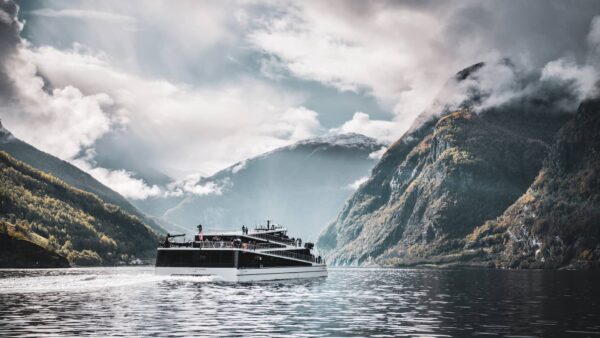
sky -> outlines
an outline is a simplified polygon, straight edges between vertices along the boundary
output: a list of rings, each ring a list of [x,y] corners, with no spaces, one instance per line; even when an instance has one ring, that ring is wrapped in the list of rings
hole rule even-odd
[[[137,200],[166,193],[165,184],[187,186],[193,191],[211,192],[210,187],[198,187],[198,177],[209,175],[234,163],[307,138],[339,133],[359,132],[389,145],[410,128],[417,116],[428,109],[450,77],[458,71],[480,61],[495,64],[507,57],[516,68],[496,67],[482,74],[476,85],[494,94],[484,103],[488,106],[503,103],[522,93],[548,88],[519,82],[525,72],[536,84],[558,79],[572,87],[577,102],[590,95],[597,80],[600,49],[600,1],[254,1],[17,1],[0,0],[0,93],[2,122],[16,137],[76,165],[126,197]],[[570,100],[564,109],[572,109]]]

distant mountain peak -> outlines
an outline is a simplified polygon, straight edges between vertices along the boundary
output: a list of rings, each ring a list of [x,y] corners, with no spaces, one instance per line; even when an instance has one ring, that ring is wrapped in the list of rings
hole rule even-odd
[[[367,148],[380,149],[385,146],[385,145],[370,137],[356,133],[345,133],[341,134],[330,134],[322,136],[301,140],[290,145],[284,146],[244,160],[236,163],[227,168],[222,171],[232,172],[236,172],[246,166],[247,162],[250,162],[266,158],[278,152],[292,150],[302,146],[312,146],[316,147],[327,146],[335,146],[349,148],[358,148],[365,149]],[[220,172],[214,175],[217,176]]]
[[[326,143],[334,145],[346,146],[367,145],[378,145],[379,143],[374,139],[365,135],[356,133],[345,133],[341,134],[331,134],[313,138],[300,141],[295,144],[305,144]]]
[[[322,227],[333,219],[352,191],[347,188],[361,178],[369,174],[376,160],[371,154],[382,149],[382,145],[372,138],[351,132],[350,134],[332,134],[300,141],[239,162],[208,177],[202,178],[196,185],[214,185],[222,188],[219,194],[189,195],[157,216],[184,227],[191,227],[195,224],[201,223],[214,228],[224,228],[251,224],[267,218],[273,219],[284,224],[296,234],[305,239],[314,240]]]

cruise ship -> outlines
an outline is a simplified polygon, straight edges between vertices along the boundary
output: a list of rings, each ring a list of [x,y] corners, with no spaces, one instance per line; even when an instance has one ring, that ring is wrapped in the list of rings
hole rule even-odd
[[[327,269],[324,260],[319,256],[312,254],[314,243],[302,243],[301,239],[290,238],[287,233],[287,229],[267,221],[266,225],[260,225],[251,230],[243,225],[241,231],[208,231],[204,233],[201,225],[198,226],[198,232],[191,241],[182,240],[178,242],[177,237],[184,237],[184,235],[167,235],[164,242],[157,250],[157,257],[155,269],[156,274],[165,275],[214,276],[215,280],[234,282],[243,282],[299,278],[314,278],[327,276]]]

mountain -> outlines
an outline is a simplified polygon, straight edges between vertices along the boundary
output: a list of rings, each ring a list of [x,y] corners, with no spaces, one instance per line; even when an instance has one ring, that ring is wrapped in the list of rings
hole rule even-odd
[[[66,261],[78,265],[109,265],[142,262],[148,262],[153,259],[158,241],[158,235],[136,217],[129,215],[117,206],[105,202],[94,194],[75,188],[49,174],[36,169],[14,158],[2,151],[0,157],[0,240],[2,244],[0,265],[12,264],[12,267],[64,266]]]
[[[141,212],[122,196],[104,185],[85,172],[67,162],[42,151],[22,141],[15,137],[0,123],[0,151],[5,151],[16,159],[25,163],[35,168],[48,173],[63,181],[67,184],[91,193],[96,195],[107,203],[116,205],[126,212],[139,218],[160,233],[166,232],[159,223],[153,218]]]
[[[21,238],[18,233],[8,233],[9,225],[5,222],[0,222],[0,268],[65,268],[70,266],[67,259],[49,250],[26,239]]]
[[[428,111],[418,118],[415,126],[387,150],[367,181],[350,198],[336,219],[320,235],[318,246],[330,263],[341,265],[361,265],[373,263],[388,265],[409,265],[433,263],[440,255],[458,250],[460,259],[467,259],[471,252],[463,251],[466,236],[486,221],[497,218],[527,190],[537,176],[548,153],[555,133],[571,116],[564,113],[544,111],[545,102],[527,102],[479,111],[473,108],[485,93],[474,92],[457,109],[446,111],[443,104],[444,94],[433,106],[434,112]],[[458,73],[448,84],[455,84],[475,76],[485,65],[477,64]]]
[[[500,267],[527,268],[587,267],[598,266],[600,259],[600,100],[590,100],[581,105],[575,117],[560,130],[542,168],[530,188],[498,218],[476,229],[467,239],[467,243],[464,251],[475,250],[480,252],[483,260]]]
[[[238,228],[244,225],[251,226],[269,219],[282,224],[289,228],[295,236],[299,236],[306,240],[314,240],[321,228],[335,217],[336,213],[353,190],[352,184],[368,175],[375,162],[371,153],[380,150],[383,146],[371,138],[357,134],[343,134],[302,141],[235,164],[207,178],[201,180],[200,184],[219,187],[220,193],[188,196],[179,201],[171,199],[166,202],[172,204],[162,208],[156,205],[162,202],[157,199],[146,201],[153,208],[146,211],[165,210],[160,214],[154,215],[193,230],[198,223],[204,224],[206,228]]]

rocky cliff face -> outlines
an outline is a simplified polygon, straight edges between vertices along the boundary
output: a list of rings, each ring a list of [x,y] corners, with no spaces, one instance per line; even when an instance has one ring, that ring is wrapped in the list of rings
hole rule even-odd
[[[319,248],[327,250],[330,261],[339,264],[361,264],[373,259],[385,260],[395,264],[412,264],[462,244],[461,239],[487,220],[498,216],[526,191],[540,169],[553,134],[564,122],[564,116],[543,117],[522,112],[487,112],[479,115],[467,110],[460,110],[431,122],[403,138],[391,147],[373,171],[373,175],[348,202],[336,221],[325,230],[319,242]]]
[[[441,112],[442,117],[422,118],[425,123],[406,134],[390,148],[372,171],[372,175],[348,201],[336,220],[323,231],[318,242],[319,249],[324,251],[330,263],[342,265],[367,264],[373,262],[394,265],[408,265],[431,262],[432,257],[462,249],[467,235],[487,220],[497,218],[528,189],[538,173],[547,154],[554,135],[569,117],[565,114],[549,114],[537,109],[506,107],[502,109],[491,109],[478,113],[469,108],[469,104],[477,100],[476,95],[463,104],[461,109],[450,112]],[[457,74],[455,79],[460,82],[482,67],[477,65]]]
[[[576,267],[598,266],[600,257],[600,100],[586,102],[581,105],[576,116],[557,133],[555,142],[542,168],[530,188],[496,220],[488,222],[474,231],[472,235],[468,237],[466,250],[481,250],[483,258],[501,267],[514,267],[555,268],[569,265]]]

